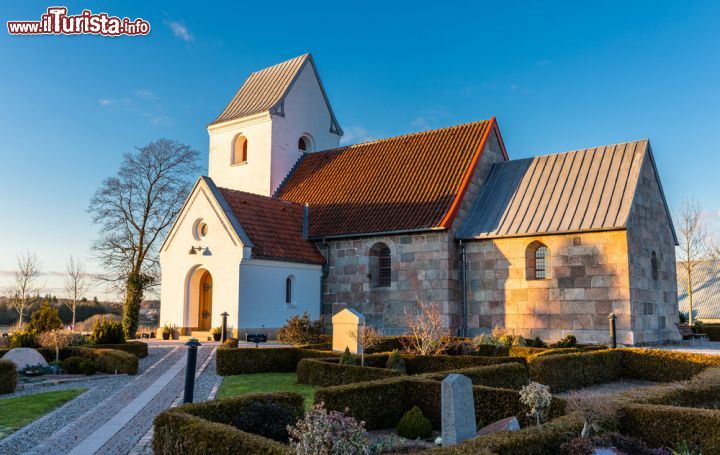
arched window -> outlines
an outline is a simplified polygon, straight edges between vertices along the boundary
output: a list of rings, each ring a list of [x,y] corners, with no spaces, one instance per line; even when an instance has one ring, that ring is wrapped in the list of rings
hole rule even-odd
[[[248,142],[246,137],[242,135],[238,135],[235,139],[233,144],[232,157],[232,164],[243,164],[247,162],[247,152]]]
[[[658,262],[657,255],[655,251],[653,251],[651,255],[651,260],[652,276],[653,280],[657,280],[659,275],[659,267]]]
[[[371,282],[374,287],[390,287],[392,280],[392,271],[391,250],[385,243],[377,243],[370,249],[370,276]]]
[[[543,244],[537,241],[531,243],[528,247],[526,253],[526,273],[527,279],[545,279],[549,277],[549,249]]]
[[[306,152],[308,148],[307,142],[306,138],[302,137],[300,137],[298,141],[298,150],[302,152]]]
[[[285,301],[287,305],[291,305],[293,302],[292,298],[292,294],[293,290],[292,289],[294,280],[294,276],[288,276],[286,279],[285,297]]]

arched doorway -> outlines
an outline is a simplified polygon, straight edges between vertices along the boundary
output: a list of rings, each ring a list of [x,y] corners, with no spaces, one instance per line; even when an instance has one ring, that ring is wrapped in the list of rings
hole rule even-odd
[[[199,283],[198,327],[200,331],[210,330],[212,325],[212,288],[213,284],[212,277],[209,271],[205,270],[202,274]]]

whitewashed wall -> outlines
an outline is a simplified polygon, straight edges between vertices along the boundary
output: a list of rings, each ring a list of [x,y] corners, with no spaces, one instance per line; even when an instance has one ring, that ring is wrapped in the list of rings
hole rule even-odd
[[[238,284],[239,265],[243,257],[249,253],[245,248],[224,216],[207,185],[201,182],[192,193],[184,210],[170,234],[160,254],[162,275],[160,325],[168,323],[181,327],[197,327],[197,308],[188,308],[190,300],[196,301],[197,288],[190,288],[189,283],[193,271],[205,269],[211,273],[213,281],[212,327],[221,325],[220,314],[225,311],[230,314],[229,321],[237,320],[239,295]],[[196,239],[193,234],[193,225],[199,218],[208,224],[208,233],[205,238]],[[188,255],[191,246],[209,247],[209,253]]]
[[[312,320],[319,319],[321,305],[321,281],[322,271],[319,265],[300,264],[262,260],[243,260],[240,266],[240,319],[238,325],[240,329],[254,328],[279,328],[293,315],[300,315],[307,310]],[[285,283],[288,276],[294,277],[292,306],[285,303]]]

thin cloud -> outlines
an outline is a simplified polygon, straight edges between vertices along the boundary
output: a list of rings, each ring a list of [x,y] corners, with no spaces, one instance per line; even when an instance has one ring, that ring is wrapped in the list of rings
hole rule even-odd
[[[187,28],[182,22],[178,21],[167,21],[163,22],[173,31],[174,36],[186,42],[193,42],[194,38]]]
[[[377,139],[377,136],[369,131],[368,129],[362,126],[350,126],[343,128],[344,134],[340,141],[340,145],[348,145],[375,140]]]
[[[137,90],[134,92],[137,97],[142,98],[155,100],[159,97],[153,92],[149,90]]]
[[[104,97],[97,100],[99,105],[102,109],[114,112],[129,112],[139,114],[151,124],[155,126],[165,126],[174,124],[174,120],[170,117],[162,113],[162,106],[158,104],[159,96],[150,90],[144,89],[134,90],[133,95],[117,98]]]

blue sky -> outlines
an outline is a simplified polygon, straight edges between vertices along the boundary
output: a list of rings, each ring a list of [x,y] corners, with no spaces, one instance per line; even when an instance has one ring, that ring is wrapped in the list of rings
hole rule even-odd
[[[266,2],[73,2],[64,3],[74,15],[83,9],[148,20],[153,27],[149,36],[113,38],[94,36],[9,36],[4,24],[9,20],[37,20],[53,2],[9,1],[1,3],[0,65],[0,238],[5,240],[0,260],[0,287],[6,282],[18,252],[28,250],[41,256],[49,290],[57,294],[66,256],[89,257],[89,246],[97,231],[86,212],[89,198],[102,180],[116,171],[123,152],[162,137],[180,140],[202,151],[204,168],[208,141],[205,125],[220,112],[250,72],[310,51],[314,56],[333,107],[350,143],[478,120],[496,115],[511,159],[650,137],[668,200],[673,208],[688,196],[697,196],[714,226],[720,216],[718,170],[720,163],[720,42],[717,25],[720,18],[720,3],[711,1],[561,2]]]

